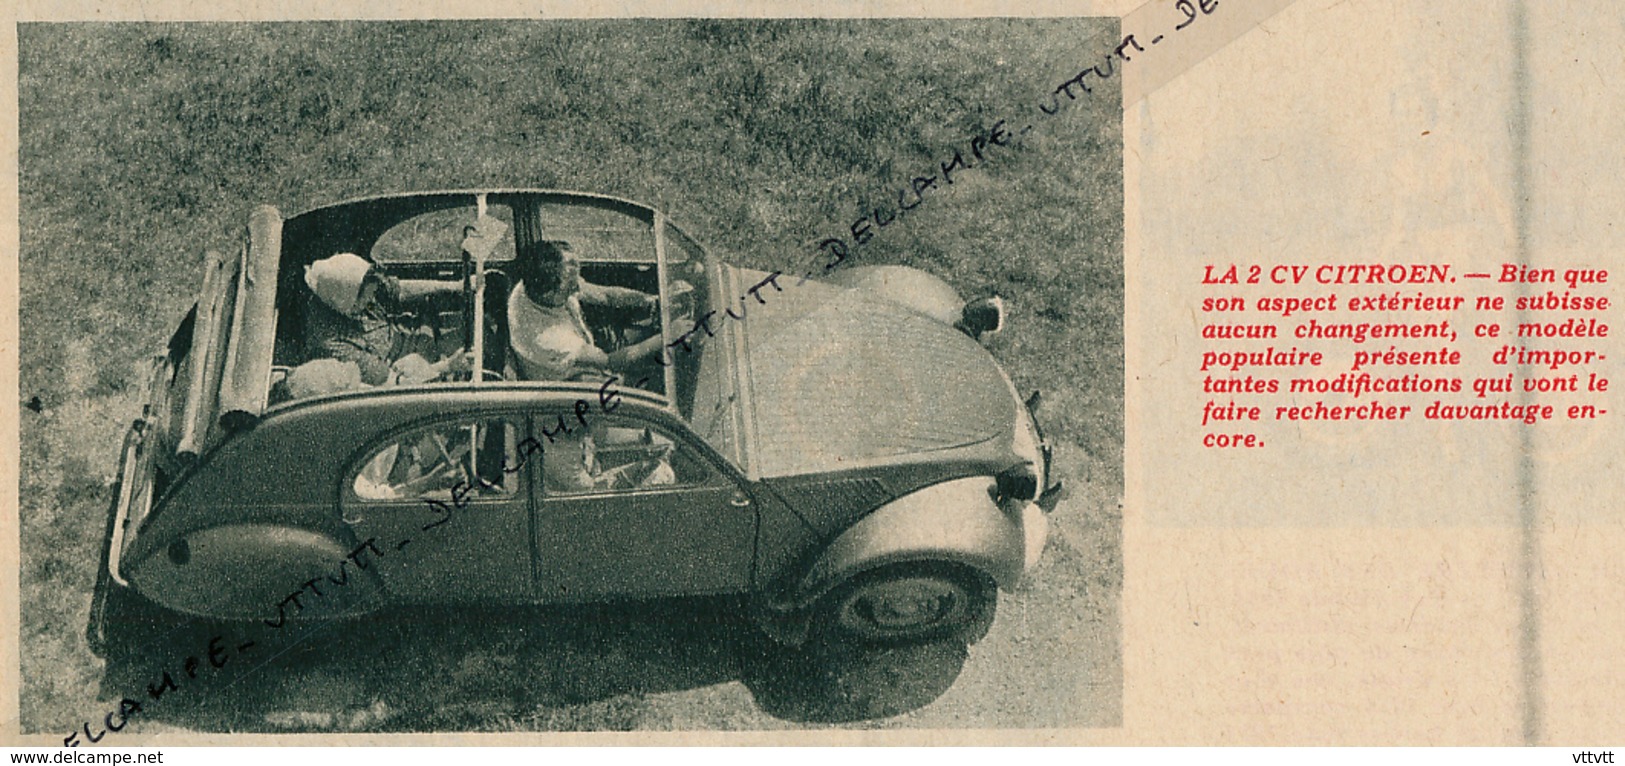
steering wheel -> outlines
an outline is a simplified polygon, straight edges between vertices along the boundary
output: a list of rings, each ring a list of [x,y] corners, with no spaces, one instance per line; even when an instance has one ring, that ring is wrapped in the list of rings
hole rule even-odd
[[[597,480],[605,489],[628,489],[640,487],[663,465],[667,464],[663,457],[654,457],[622,465],[601,474]]]
[[[461,481],[466,482],[468,478],[461,459],[468,453],[468,441],[459,438],[459,446],[455,453],[448,447],[443,434],[436,432],[429,435],[440,456],[440,461],[425,469],[423,478],[419,480],[424,482],[425,488],[436,487],[443,481],[449,481],[445,488],[449,489]]]

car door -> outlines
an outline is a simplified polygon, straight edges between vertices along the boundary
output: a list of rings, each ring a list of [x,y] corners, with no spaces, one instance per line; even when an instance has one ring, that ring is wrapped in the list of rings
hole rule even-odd
[[[357,556],[357,563],[375,567],[388,593],[402,600],[443,603],[524,602],[533,596],[528,468],[515,457],[517,437],[523,432],[524,417],[467,416],[443,419],[396,432],[373,443],[347,471],[341,493],[342,518],[360,541],[372,541],[372,548]]]
[[[602,415],[568,434],[556,434],[541,453],[542,468],[530,477],[537,495],[535,525],[537,586],[544,600],[577,601],[616,597],[647,597],[736,592],[750,584],[757,519],[756,505],[704,450],[677,433],[634,417]],[[559,414],[543,412],[532,421],[538,424],[559,423]]]

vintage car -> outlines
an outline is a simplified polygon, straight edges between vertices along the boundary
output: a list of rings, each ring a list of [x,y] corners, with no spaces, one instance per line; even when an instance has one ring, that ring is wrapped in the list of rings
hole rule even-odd
[[[991,624],[998,588],[1012,588],[1040,557],[1059,485],[1050,482],[1050,451],[1025,400],[975,336],[1002,323],[1001,305],[963,301],[946,282],[903,267],[845,267],[806,276],[731,267],[714,259],[658,210],[609,196],[545,190],[490,190],[400,194],[352,200],[286,218],[268,205],[252,211],[236,255],[205,254],[201,297],[152,364],[147,403],[125,439],[88,632],[92,646],[104,653],[133,613],[266,623],[347,618],[402,604],[539,604],[735,594],[773,638],[795,645],[814,635],[881,644],[955,636],[974,642]],[[309,341],[316,299],[305,268],[340,253],[356,254],[378,275],[453,286],[388,319],[396,329],[477,369],[433,380],[309,392],[290,391],[288,377],[325,351]],[[518,242],[568,242],[585,280],[659,296],[636,309],[583,305],[581,319],[605,351],[659,334],[664,351],[638,369],[597,379],[523,380],[516,370],[510,314]],[[554,481],[586,464],[589,482]]]

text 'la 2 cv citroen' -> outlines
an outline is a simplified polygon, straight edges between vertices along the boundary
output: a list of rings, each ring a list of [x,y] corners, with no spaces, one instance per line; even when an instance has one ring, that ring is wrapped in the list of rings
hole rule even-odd
[[[1013,587],[1038,561],[1059,487],[1049,476],[1051,454],[1030,409],[978,338],[1003,323],[997,298],[965,302],[941,279],[908,267],[855,267],[820,271],[816,279],[731,267],[712,258],[658,210],[612,197],[541,189],[381,195],[285,217],[269,206],[252,211],[240,249],[205,255],[201,297],[153,363],[144,411],[125,438],[88,633],[93,647],[105,653],[134,613],[250,623],[348,619],[400,604],[553,604],[732,594],[769,636],[791,646],[810,639],[875,644],[983,636],[993,619],[998,589]]]

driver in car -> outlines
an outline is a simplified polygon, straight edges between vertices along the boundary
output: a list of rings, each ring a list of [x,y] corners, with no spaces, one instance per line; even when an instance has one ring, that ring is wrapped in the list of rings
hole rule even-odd
[[[401,326],[393,318],[410,305],[425,302],[440,294],[461,292],[460,282],[433,280],[404,280],[378,273],[372,263],[353,253],[339,253],[306,266],[304,280],[312,295],[305,317],[305,345],[308,357],[353,362],[360,370],[362,382],[369,385],[412,384],[441,379],[471,369],[471,354],[460,350],[442,358],[433,337]]]
[[[634,364],[661,351],[662,339],[659,333],[632,345],[608,353],[599,347],[582,314],[582,302],[618,307],[654,309],[660,298],[634,289],[593,284],[580,277],[579,257],[562,241],[543,241],[520,249],[512,267],[518,280],[509,297],[508,312],[511,341],[520,378],[534,380],[600,380],[611,371],[623,373]]]

